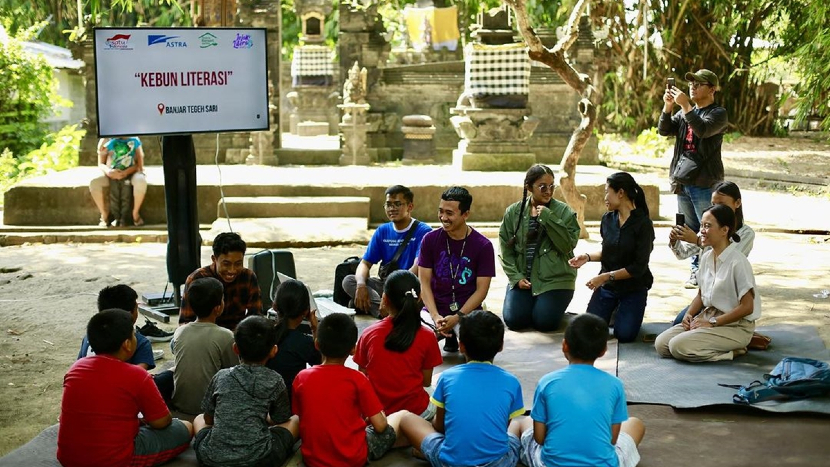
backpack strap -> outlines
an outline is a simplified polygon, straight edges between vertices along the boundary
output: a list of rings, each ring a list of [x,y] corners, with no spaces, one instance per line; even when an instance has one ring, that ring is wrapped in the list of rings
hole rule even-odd
[[[758,387],[753,389],[745,388],[740,389],[738,393],[733,396],[733,402],[743,404],[750,405],[766,401],[775,400],[788,400],[792,398],[772,388],[766,387]]]
[[[390,262],[391,263],[397,262],[400,257],[410,241],[412,237],[420,222],[416,219],[411,225],[406,235],[403,240],[399,245],[396,250],[394,255]]]

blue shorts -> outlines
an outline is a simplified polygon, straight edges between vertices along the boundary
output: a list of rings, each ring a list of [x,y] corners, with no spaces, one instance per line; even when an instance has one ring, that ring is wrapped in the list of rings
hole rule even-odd
[[[420,449],[422,453],[427,459],[432,467],[456,467],[451,465],[443,463],[439,458],[440,451],[444,443],[445,437],[444,433],[434,433],[425,437],[421,445]],[[508,432],[508,451],[501,457],[485,464],[481,464],[476,467],[515,467],[519,460],[521,447],[519,438]]]

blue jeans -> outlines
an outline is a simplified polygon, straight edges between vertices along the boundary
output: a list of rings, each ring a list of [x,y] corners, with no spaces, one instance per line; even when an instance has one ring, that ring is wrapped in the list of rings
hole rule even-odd
[[[564,314],[574,295],[574,290],[561,289],[545,292],[534,297],[530,289],[508,288],[505,298],[502,313],[506,326],[512,330],[519,330],[531,327],[541,332],[551,332],[558,328]]]
[[[682,309],[675,319],[672,324],[674,325],[681,324],[682,320],[689,308],[689,306],[687,306],[683,309]]]
[[[681,193],[677,194],[678,208],[680,212],[684,214],[686,225],[695,232],[699,232],[702,215],[704,210],[711,206],[711,201],[712,191],[711,187],[702,187],[683,185]],[[699,260],[699,255],[692,256],[691,270],[694,272],[698,270]]]
[[[587,308],[587,312],[598,316],[608,323],[614,311],[617,310],[614,325],[613,335],[622,343],[631,342],[635,340],[642,324],[649,290],[645,289],[624,293],[619,293],[608,290],[603,286],[595,289]]]

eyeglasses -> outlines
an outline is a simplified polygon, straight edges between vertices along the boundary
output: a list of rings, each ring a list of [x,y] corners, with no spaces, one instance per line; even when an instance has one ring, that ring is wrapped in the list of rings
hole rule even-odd
[[[698,88],[701,86],[713,86],[712,84],[707,82],[707,83],[696,82],[692,81],[694,82],[689,82],[689,87],[693,89],[697,89]]]
[[[396,202],[388,202],[384,203],[384,208],[388,210],[392,209],[396,209],[399,208],[404,205],[404,203],[399,201],[394,201]]]
[[[539,184],[534,186],[541,192],[553,191],[555,187],[555,184],[549,184],[551,185],[543,184]]]

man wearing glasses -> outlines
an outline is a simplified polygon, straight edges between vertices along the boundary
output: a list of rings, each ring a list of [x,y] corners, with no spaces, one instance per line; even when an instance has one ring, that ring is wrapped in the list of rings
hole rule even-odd
[[[414,196],[410,189],[400,184],[387,188],[384,207],[386,214],[390,221],[382,225],[375,231],[354,275],[347,275],[342,282],[343,289],[353,300],[355,310],[380,317],[379,309],[385,278],[394,271],[400,269],[408,269],[418,276],[417,263],[422,237],[431,230],[429,226],[412,218],[411,213],[414,206],[413,202]],[[381,263],[378,277],[370,277],[370,270],[375,263]],[[398,249],[405,242],[406,242],[399,254]],[[408,236],[410,229],[415,230]]]
[[[686,225],[697,233],[703,211],[711,205],[712,186],[725,178],[721,150],[723,135],[728,124],[727,110],[715,103],[715,94],[718,89],[719,80],[716,74],[706,69],[701,69],[696,72],[685,73],[685,78],[689,83],[689,95],[675,86],[668,86],[663,96],[664,104],[658,123],[658,133],[664,136],[674,136],[676,140],[670,168],[670,175],[672,190],[677,196],[679,212],[684,214]],[[690,279],[685,284],[685,288],[697,288],[698,255],[692,258]],[[673,115],[671,113],[676,103],[681,109]]]

